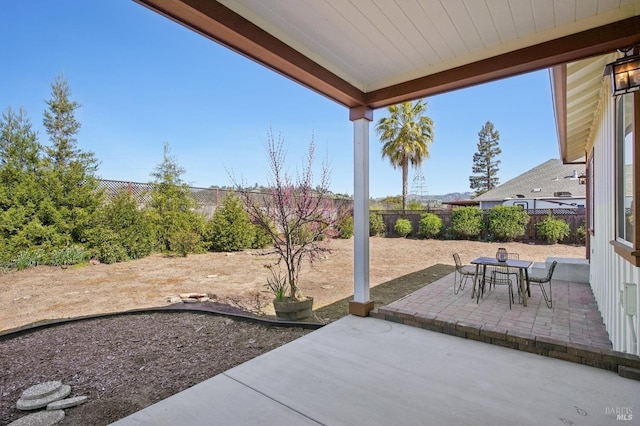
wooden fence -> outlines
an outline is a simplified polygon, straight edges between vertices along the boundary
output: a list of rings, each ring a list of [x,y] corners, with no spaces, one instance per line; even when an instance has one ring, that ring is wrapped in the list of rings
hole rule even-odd
[[[550,212],[556,218],[562,219],[569,224],[570,230],[570,236],[561,242],[567,243],[584,244],[577,232],[578,228],[585,223],[586,215],[583,211],[566,209],[535,209],[537,210],[526,210],[531,219],[526,228],[524,237],[518,238],[518,241],[524,241],[537,242],[543,240],[537,235],[536,224],[546,218]],[[400,211],[383,211],[381,212],[386,228],[386,235],[391,236],[397,236],[394,230],[394,225],[399,218],[406,218],[411,222],[414,235],[417,235],[421,216],[426,211],[407,211],[405,215]],[[445,210],[436,210],[430,211],[442,219],[444,232],[451,227],[451,218],[452,210],[447,209]],[[489,237],[487,230],[488,226],[488,213],[486,210],[483,217],[484,229],[480,238],[485,239]]]
[[[518,240],[523,241],[539,241],[535,224],[547,217],[549,213],[564,220],[569,224],[571,231],[570,236],[562,242],[571,243],[582,243],[577,235],[577,229],[585,223],[585,214],[583,210],[569,209],[537,209],[527,211],[531,219],[527,227],[525,236]],[[127,191],[137,199],[141,207],[145,206],[150,199],[151,186],[146,183],[137,183],[124,181],[102,180],[101,187],[105,189],[108,198],[123,190]],[[199,211],[203,212],[207,217],[211,217],[226,195],[235,191],[227,189],[190,187],[192,194],[200,206]],[[402,211],[389,210],[381,211],[386,228],[386,236],[397,236],[394,230],[395,221],[403,217],[411,221],[415,236],[417,235],[421,216],[426,211],[408,211],[403,215]],[[429,211],[438,215],[443,221],[443,229],[446,230],[451,227],[451,216],[452,210],[446,209],[436,209]],[[333,208],[342,209],[348,209],[353,207],[353,200],[342,198],[337,198],[333,201]],[[487,211],[485,211],[484,218],[485,230],[480,237],[484,239],[488,237],[486,230],[488,222]],[[270,194],[256,191],[253,196],[257,198],[270,196]]]

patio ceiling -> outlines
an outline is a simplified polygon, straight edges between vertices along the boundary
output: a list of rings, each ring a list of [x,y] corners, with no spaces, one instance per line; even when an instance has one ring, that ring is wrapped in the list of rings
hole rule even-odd
[[[562,160],[567,163],[585,161],[585,152],[593,142],[598,122],[598,112],[603,98],[602,93],[607,82],[603,78],[603,71],[606,64],[614,61],[622,55],[617,52],[553,67],[551,74],[554,101],[558,131],[559,148]]]
[[[610,52],[640,41],[640,9],[636,0],[422,0],[218,0],[134,0],[240,53],[356,111],[383,107],[403,101],[415,99]]]

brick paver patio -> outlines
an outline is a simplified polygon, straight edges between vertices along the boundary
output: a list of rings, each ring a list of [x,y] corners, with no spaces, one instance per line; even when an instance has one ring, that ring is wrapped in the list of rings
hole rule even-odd
[[[451,274],[405,297],[386,306],[379,307],[375,316],[412,324],[434,329],[446,328],[459,331],[461,327],[492,331],[496,333],[520,336],[531,336],[536,339],[550,339],[584,346],[599,350],[610,350],[612,346],[589,284],[552,280],[553,308],[547,308],[538,285],[531,285],[531,297],[526,308],[519,303],[516,296],[516,303],[509,310],[508,291],[507,286],[499,286],[486,293],[479,303],[471,298],[472,284],[471,279],[464,290],[454,295],[453,286],[454,274]]]

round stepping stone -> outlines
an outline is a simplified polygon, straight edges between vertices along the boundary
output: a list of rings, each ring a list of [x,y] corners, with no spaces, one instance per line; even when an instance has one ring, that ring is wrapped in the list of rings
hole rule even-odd
[[[30,414],[20,418],[9,424],[8,426],[49,426],[54,425],[58,423],[63,420],[65,416],[65,412],[62,410],[56,410],[54,411],[42,411]]]
[[[62,385],[61,381],[48,381],[30,387],[23,391],[21,395],[21,399],[27,400],[31,400],[40,399],[52,394],[59,390]]]
[[[76,406],[82,404],[87,401],[88,397],[86,396],[76,396],[78,397],[69,398],[56,401],[51,403],[47,405],[47,410],[59,410]]]
[[[38,399],[26,399],[20,398],[17,402],[16,407],[20,410],[33,410],[45,407],[50,403],[56,401],[66,398],[71,392],[71,386],[67,385],[62,385],[59,389],[52,393]]]

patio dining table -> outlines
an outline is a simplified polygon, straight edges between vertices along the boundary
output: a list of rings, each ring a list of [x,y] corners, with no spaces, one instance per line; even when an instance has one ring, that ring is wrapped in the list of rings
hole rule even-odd
[[[480,266],[482,266],[482,285],[484,285],[486,270],[486,266],[491,266],[515,268],[519,269],[519,281],[520,293],[522,297],[523,306],[527,307],[527,291],[529,291],[529,281],[528,268],[532,265],[533,261],[525,260],[509,259],[505,261],[499,261],[494,257],[480,257],[470,262],[476,266],[473,282],[473,288],[471,297],[475,298],[475,292],[480,290],[476,288],[478,280]]]

